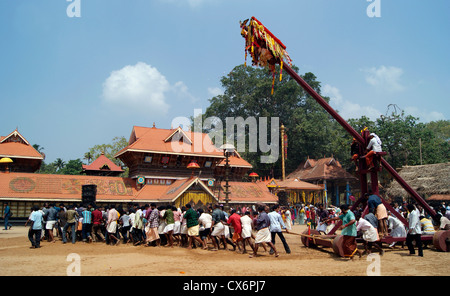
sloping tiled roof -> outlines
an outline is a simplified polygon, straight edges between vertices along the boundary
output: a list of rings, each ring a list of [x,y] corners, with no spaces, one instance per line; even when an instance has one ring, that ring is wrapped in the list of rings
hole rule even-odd
[[[97,185],[97,189],[96,202],[115,202],[123,201],[146,202],[173,202],[192,186],[196,184],[200,186],[214,198],[219,202],[223,203],[225,198],[223,191],[223,186],[220,192],[212,192],[198,177],[177,180],[170,185],[145,185],[140,191],[136,187],[136,181],[129,178],[95,176],[73,175],[55,175],[24,173],[0,173],[0,200],[31,200],[36,201],[43,200],[47,201],[51,200],[60,201],[80,201],[82,198],[82,185]],[[264,182],[259,181],[255,182],[230,182],[230,201],[233,203],[276,203],[278,198],[269,191]]]
[[[198,184],[207,192],[213,197],[216,198],[210,190],[198,177],[191,178],[185,179],[180,179],[175,181],[170,185],[155,185],[147,184],[136,194],[135,201],[142,201],[167,202],[173,202],[187,190],[193,185]]]
[[[278,201],[278,197],[271,193],[264,182],[259,181],[253,182],[238,182],[232,181],[228,183],[230,184],[229,191],[230,191],[229,198],[231,203],[249,203],[247,204],[256,203],[275,203]],[[225,182],[222,182],[219,199],[221,203],[225,202],[225,192],[224,194],[225,186]],[[215,192],[217,196],[219,193]]]
[[[311,190],[315,191],[324,190],[324,187],[306,182],[296,179],[287,179],[284,181],[277,181],[278,187],[282,189],[304,190]]]
[[[2,173],[0,176],[0,198],[12,200],[23,199],[40,200],[81,200],[82,194],[82,185],[97,185],[97,193],[96,197],[97,201],[122,200],[131,200],[136,193],[136,182],[128,178],[91,176],[73,175],[54,175],[26,173]]]
[[[122,168],[113,162],[102,153],[97,159],[90,164],[88,165],[82,165],[83,170],[86,171],[106,171],[104,170],[115,172],[123,172]],[[106,164],[107,168],[104,168]]]
[[[433,195],[426,199],[429,201],[450,201],[450,195],[448,194],[437,194]]]
[[[21,158],[44,159],[43,155],[41,154],[31,145],[28,142],[17,130],[15,130],[7,136],[1,137],[0,142],[0,157]],[[21,141],[13,142],[8,140],[14,137]]]
[[[229,157],[229,166],[232,167],[237,167],[252,168],[253,166],[245,160],[239,156],[234,156],[234,155]],[[225,166],[226,162],[226,159],[222,159],[217,165],[218,166]]]
[[[189,131],[184,131],[179,128],[177,129],[161,129],[153,127],[151,128],[134,126],[129,142],[129,145],[117,153],[115,158],[128,151],[139,152],[159,153],[170,154],[193,155],[224,158],[223,154],[220,149],[216,148],[209,137],[209,135],[204,133],[197,133]],[[176,134],[180,137],[172,137]],[[188,139],[181,140],[186,136]]]
[[[328,158],[324,158],[316,160],[310,159],[300,164],[296,170],[287,176],[287,179],[297,179],[305,181],[326,180],[347,180],[351,181],[354,180],[358,180],[357,178],[343,169],[340,163],[332,157]]]

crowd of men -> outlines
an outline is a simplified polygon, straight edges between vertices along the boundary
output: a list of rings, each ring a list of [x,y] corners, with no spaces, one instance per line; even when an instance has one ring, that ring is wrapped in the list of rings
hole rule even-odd
[[[437,229],[450,230],[450,210],[445,206],[439,207],[440,221],[434,221],[419,207],[411,204],[393,205],[397,214],[385,210],[379,196],[367,194],[368,212],[363,214],[362,208],[352,212],[347,206],[324,208],[323,204],[305,206],[298,212],[292,208],[275,205],[270,207],[263,205],[233,209],[228,213],[218,204],[203,208],[193,209],[190,203],[178,208],[171,205],[162,206],[130,204],[127,210],[113,205],[106,207],[85,206],[45,204],[43,208],[33,207],[27,224],[30,224],[29,239],[33,248],[39,248],[41,239],[56,243],[55,234],[64,244],[82,242],[86,243],[101,242],[110,245],[127,244],[149,246],[155,246],[198,248],[214,251],[221,249],[228,250],[229,246],[241,253],[247,252],[247,246],[251,249],[250,257],[257,256],[259,247],[270,248],[269,253],[279,256],[275,243],[276,237],[280,239],[287,254],[292,253],[282,231],[288,233],[300,214],[305,216],[305,223],[312,229],[316,229],[321,233],[326,234],[335,226],[334,221],[340,220],[344,222],[343,233],[351,232],[352,241],[350,246],[352,257],[357,249],[354,237],[362,235],[365,251],[369,253],[373,247],[384,253],[379,242],[384,236],[405,237],[410,253],[414,255],[412,240],[418,248],[419,256],[423,256],[420,234],[433,234]],[[404,216],[410,223],[406,226],[400,221],[399,216]],[[395,242],[388,247],[394,248]]]
[[[278,204],[270,207],[263,205],[231,209],[229,213],[223,210],[223,205],[217,204],[203,208],[193,209],[190,203],[177,209],[174,205],[158,206],[153,203],[149,205],[140,206],[136,204],[129,205],[128,210],[112,205],[105,207],[97,207],[92,205],[80,206],[62,204],[58,205],[46,203],[43,208],[34,206],[27,222],[30,226],[29,239],[33,248],[40,248],[40,241],[57,242],[57,236],[64,244],[70,242],[74,244],[78,242],[90,243],[101,242],[110,245],[126,244],[150,246],[185,247],[189,249],[194,248],[200,248],[216,251],[220,249],[228,250],[229,246],[242,253],[246,253],[249,246],[252,251],[251,257],[256,256],[260,245],[267,250],[267,244],[270,248],[269,254],[280,255],[275,247],[275,240],[278,235],[287,254],[291,252],[282,231],[288,232],[292,224],[289,208],[281,208]]]

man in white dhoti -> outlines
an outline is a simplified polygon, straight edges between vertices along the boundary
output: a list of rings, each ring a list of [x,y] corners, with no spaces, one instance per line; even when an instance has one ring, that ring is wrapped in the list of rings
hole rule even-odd
[[[266,212],[266,207],[262,205],[261,204],[258,208],[259,215],[258,216],[255,227],[257,231],[257,233],[255,239],[255,246],[253,254],[250,254],[249,258],[255,257],[257,256],[257,252],[259,245],[263,243],[267,243],[274,251],[275,257],[278,257],[279,255],[275,247],[271,241],[272,240],[271,235],[271,233],[269,229],[270,224],[270,220]]]
[[[380,251],[380,255],[384,255],[384,250],[383,250],[378,242],[380,241],[377,229],[368,221],[358,215],[356,217],[357,222],[357,226],[356,228],[357,232],[362,232],[362,237],[364,241],[364,246],[366,254],[370,254],[373,246]]]
[[[112,239],[116,240],[116,243],[114,244],[118,245],[120,242],[120,240],[115,236],[117,228],[117,221],[119,218],[119,216],[117,210],[116,210],[114,205],[111,205],[108,215],[108,217],[107,226],[106,226],[109,238],[109,240],[112,244]]]
[[[388,228],[392,237],[405,237],[405,239],[407,235],[405,227],[403,223],[396,217],[391,213],[389,213],[388,218]],[[395,246],[396,242],[394,242],[389,245],[389,248],[393,248]],[[402,242],[402,247],[404,247],[404,242]]]
[[[241,235],[244,241],[243,240],[243,244],[244,254],[246,251],[245,247],[246,243],[252,248],[253,252],[254,250],[254,245],[251,240],[252,235],[253,223],[253,222],[250,216],[250,212],[246,211],[244,215],[240,218],[242,229]]]

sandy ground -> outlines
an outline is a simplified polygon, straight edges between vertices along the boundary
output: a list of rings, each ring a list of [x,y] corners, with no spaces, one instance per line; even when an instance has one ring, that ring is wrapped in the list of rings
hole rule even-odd
[[[28,228],[16,226],[9,230],[0,230],[0,276],[34,276],[38,275],[57,276],[66,276],[68,271],[77,271],[71,267],[74,261],[69,255],[74,253],[80,255],[80,275],[87,276],[248,276],[365,276],[377,271],[383,276],[448,276],[450,272],[450,253],[439,252],[432,247],[424,251],[424,257],[408,256],[407,248],[387,249],[384,255],[377,261],[367,260],[366,256],[351,261],[338,257],[328,248],[312,249],[304,247],[298,235],[285,234],[292,253],[286,254],[278,237],[275,243],[281,255],[277,258],[260,249],[260,256],[250,259],[247,254],[241,254],[231,251],[207,251],[199,249],[188,250],[184,248],[150,247],[126,245],[110,246],[100,243],[87,244],[82,242],[63,244],[60,240],[54,243],[42,242],[40,249],[30,249],[30,243],[27,237]],[[305,225],[294,225],[292,232],[303,233]]]

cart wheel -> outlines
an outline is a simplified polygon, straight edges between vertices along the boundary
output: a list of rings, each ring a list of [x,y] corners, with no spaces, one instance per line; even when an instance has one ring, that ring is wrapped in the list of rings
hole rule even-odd
[[[315,243],[314,245],[314,241],[308,237],[302,236],[301,235],[301,240],[304,246],[312,248],[317,246],[316,245]],[[314,229],[311,229],[309,235],[321,235],[320,232]],[[301,234],[308,235],[308,230],[306,230]]]
[[[332,245],[333,250],[335,254],[341,257],[344,257],[343,246],[343,236],[341,235],[337,235],[334,239]]]
[[[441,251],[446,252],[450,251],[449,245],[450,235],[450,230],[447,230],[443,231],[436,231],[433,237],[433,244],[436,248],[437,249]]]

